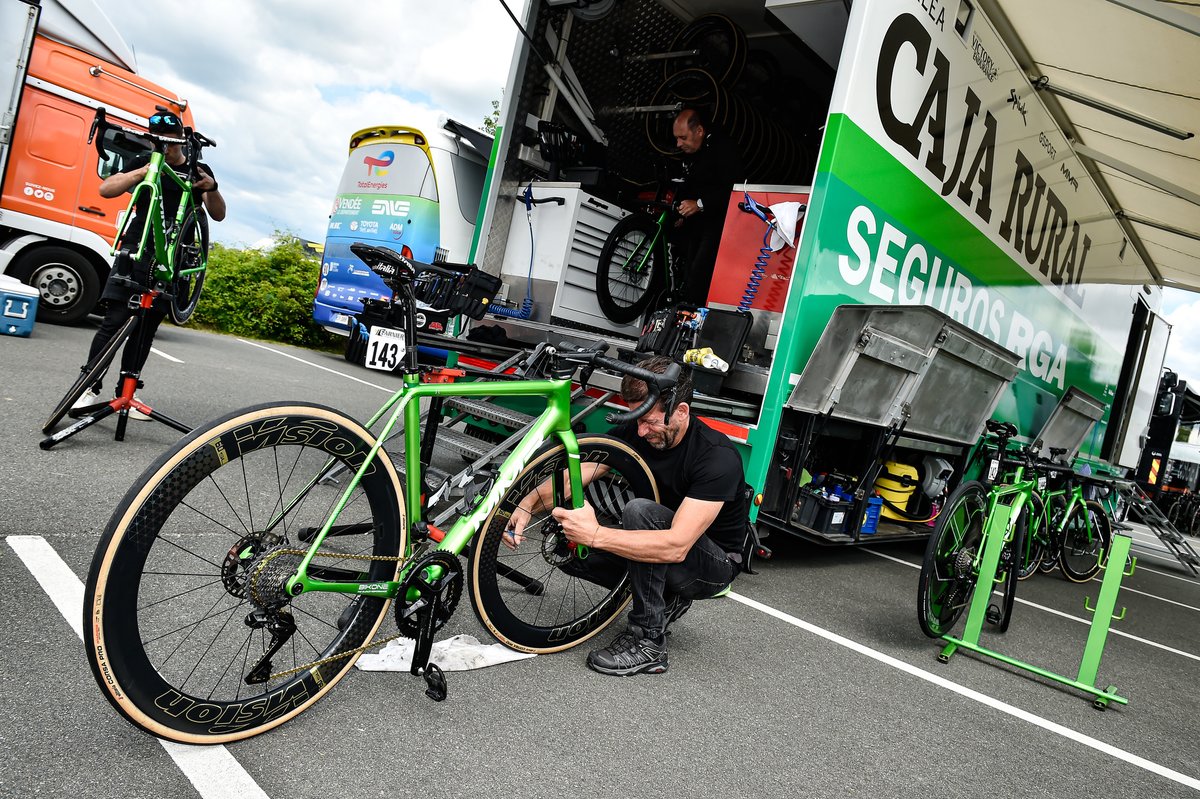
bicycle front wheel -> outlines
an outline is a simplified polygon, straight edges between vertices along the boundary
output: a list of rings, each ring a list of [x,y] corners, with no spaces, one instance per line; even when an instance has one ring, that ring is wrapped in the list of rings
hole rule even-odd
[[[556,505],[570,507],[564,482],[568,455],[562,444],[547,447],[522,470],[486,520],[470,552],[470,596],[478,618],[497,639],[512,649],[540,654],[564,650],[596,635],[624,610],[632,595],[625,561],[595,550],[582,557],[569,543],[548,510],[539,511],[524,529],[525,540],[514,550],[502,544],[507,523],[519,501],[547,480],[553,480]],[[609,470],[586,485],[585,493],[602,526],[620,526],[623,507],[634,497],[658,500],[657,486],[645,462],[625,443],[609,436],[591,435],[579,437],[580,464],[602,464]]]
[[[948,633],[969,603],[977,578],[975,559],[981,544],[987,505],[987,489],[978,481],[970,481],[959,486],[946,501],[927,544],[918,584],[918,620],[922,630],[928,637],[937,638]]]
[[[1028,498],[1015,524],[1022,529],[1023,543],[1017,550],[1019,557],[1017,564],[1017,578],[1024,581],[1037,572],[1039,565],[1050,556],[1049,526],[1043,499],[1034,492]]]
[[[597,263],[596,284],[597,300],[601,310],[610,321],[622,324],[632,322],[647,309],[665,280],[662,248],[658,239],[665,234],[655,219],[648,215],[639,213],[630,215],[619,221],[610,233],[603,246]]]
[[[207,217],[190,210],[186,215],[172,246],[172,260],[176,272],[206,267],[208,251],[208,234]],[[171,287],[172,298],[169,307],[169,314],[174,324],[183,325],[191,318],[197,306],[203,287],[207,270],[174,277]]]
[[[315,404],[275,403],[237,411],[192,432],[148,468],[120,502],[100,540],[90,568],[84,598],[84,641],[93,673],[108,701],[137,728],[180,743],[211,744],[243,739],[282,724],[316,702],[348,672],[385,617],[388,600],[350,594],[315,592],[289,597],[282,587],[298,566],[309,543],[337,505],[374,443],[369,431],[336,411]],[[327,580],[379,582],[395,579],[406,536],[401,486],[391,462],[381,452],[353,491],[309,568],[309,575]]]
[[[1101,566],[1100,554],[1109,552],[1111,541],[1111,524],[1102,505],[1094,500],[1075,504],[1063,525],[1059,563],[1066,578],[1075,582],[1086,582],[1097,574]]]

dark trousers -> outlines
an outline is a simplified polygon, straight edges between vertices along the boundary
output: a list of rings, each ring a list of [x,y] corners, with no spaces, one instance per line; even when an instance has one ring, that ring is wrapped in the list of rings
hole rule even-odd
[[[580,576],[610,587],[616,584],[625,570],[629,571],[633,592],[633,605],[629,618],[630,624],[642,628],[646,637],[659,638],[665,631],[667,601],[673,597],[689,600],[710,598],[734,580],[740,567],[729,559],[729,555],[706,535],[701,535],[681,563],[645,563],[625,559],[607,552],[592,549],[585,561],[573,561],[582,567]],[[670,528],[674,512],[664,506],[647,499],[633,499],[624,507],[622,515],[622,528],[629,530],[664,530]]]
[[[121,371],[139,374],[146,363],[156,332],[166,313],[165,308],[151,307],[145,311],[145,315],[138,323],[131,337],[124,346],[121,359]],[[137,314],[137,310],[129,308],[127,303],[115,300],[110,302],[101,325],[92,341],[88,356],[88,364],[109,343],[129,318]],[[98,393],[102,386],[98,379],[90,388]],[[155,307],[160,304],[156,300]]]
[[[672,233],[672,240],[677,248],[683,271],[682,276],[682,285],[679,290],[681,300],[697,306],[707,306],[707,300],[714,272],[723,226],[688,220]]]

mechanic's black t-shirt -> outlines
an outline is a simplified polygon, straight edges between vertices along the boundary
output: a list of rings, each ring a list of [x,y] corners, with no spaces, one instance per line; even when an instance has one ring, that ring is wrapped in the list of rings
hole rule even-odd
[[[613,429],[611,434],[630,444],[649,466],[658,484],[662,505],[676,511],[685,497],[708,501],[723,501],[724,505],[705,534],[727,552],[740,553],[745,540],[748,511],[744,490],[744,473],[740,455],[727,438],[692,415],[686,434],[676,446],[667,450],[657,450],[637,435],[636,422],[626,423]]]

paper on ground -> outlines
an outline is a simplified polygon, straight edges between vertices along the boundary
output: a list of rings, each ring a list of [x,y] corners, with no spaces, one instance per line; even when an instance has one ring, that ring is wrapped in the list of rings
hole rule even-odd
[[[430,661],[445,671],[458,671],[475,669],[506,662],[532,658],[534,654],[521,653],[510,649],[499,643],[484,645],[471,635],[460,634],[432,643]],[[367,671],[410,671],[415,643],[411,638],[400,638],[391,641],[378,653],[363,654],[356,663],[359,669]]]

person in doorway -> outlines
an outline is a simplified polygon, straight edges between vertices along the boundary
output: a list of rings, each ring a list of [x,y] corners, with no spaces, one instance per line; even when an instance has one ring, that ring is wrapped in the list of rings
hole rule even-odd
[[[623,509],[620,529],[601,526],[591,505],[586,502],[579,509],[552,508],[552,513],[570,541],[590,547],[587,559],[571,562],[581,577],[611,587],[628,568],[634,593],[628,628],[606,647],[589,653],[586,664],[593,670],[613,676],[667,671],[666,635],[668,627],[688,610],[694,600],[714,597],[739,574],[748,531],[748,508],[741,457],[727,438],[691,415],[691,373],[685,368],[671,397],[664,396],[637,420],[613,428],[612,434],[630,445],[647,463],[658,485],[662,503],[640,498],[631,500]],[[554,504],[546,483],[522,499],[509,522],[507,545],[516,548],[532,515]],[[620,387],[623,400],[633,408],[644,400],[649,390],[643,381],[625,376]],[[637,365],[661,375],[673,361],[665,356],[652,356]],[[583,474],[584,484],[604,473],[604,467],[585,463]]]
[[[673,124],[673,134],[678,148],[685,157],[686,178],[675,194],[677,210],[680,216],[672,240],[681,251],[685,272],[681,299],[701,307],[706,305],[732,185],[744,178],[742,163],[735,147],[710,125],[698,109],[686,108],[677,115]]]
[[[92,341],[87,358],[88,364],[106,346],[135,312],[130,301],[142,291],[116,279],[120,276],[121,250],[137,251],[148,212],[149,198],[143,194],[135,205],[134,214],[119,245],[119,252],[101,298],[108,305],[102,323]],[[192,193],[200,196],[200,202],[211,220],[220,221],[226,217],[226,206],[211,167],[201,162],[196,163],[196,173],[190,176],[183,174],[188,161],[182,143],[169,143],[165,152],[165,161],[181,178],[193,180]],[[143,318],[142,327],[125,345],[121,359],[122,372],[140,373],[148,357],[156,331],[167,312],[167,299],[159,295]],[[150,155],[146,153],[133,159],[124,171],[110,175],[99,185],[99,194],[106,198],[114,198],[131,191],[144,179],[149,167]],[[149,117],[148,131],[153,134],[182,138],[185,132],[182,122],[174,113],[157,111]],[[174,219],[182,198],[182,188],[169,178],[161,182],[164,219]],[[152,284],[151,259],[147,258],[141,263],[132,263],[132,273],[123,275],[144,286]],[[98,380],[76,401],[74,408],[79,409],[98,405],[102,384]],[[130,408],[129,419],[148,420],[149,416]]]

